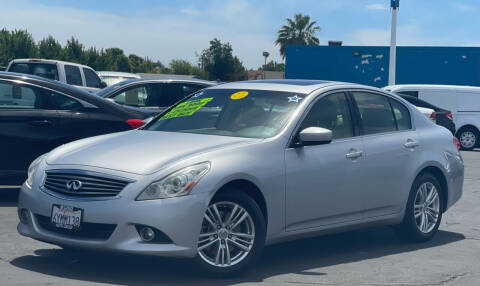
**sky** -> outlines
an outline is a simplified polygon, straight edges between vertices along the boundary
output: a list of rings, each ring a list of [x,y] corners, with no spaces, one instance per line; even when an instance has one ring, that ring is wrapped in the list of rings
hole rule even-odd
[[[268,60],[282,61],[277,48],[274,44],[279,28],[296,13],[305,13],[322,28],[318,36],[321,45],[326,45],[329,40],[341,40],[346,45],[388,45],[390,40],[390,28],[391,16],[388,0],[156,0],[24,0],[0,0],[0,28],[15,29],[27,29],[37,42],[50,34],[63,44],[73,36],[87,47],[94,46],[98,48],[120,47],[128,54],[132,53],[168,64],[173,59],[184,59],[196,64],[198,55],[209,46],[209,41],[216,37],[231,44],[234,52],[247,68],[257,68],[263,64],[262,52],[267,50],[271,54]],[[418,46],[480,46],[480,0],[401,0],[398,20],[397,45]]]

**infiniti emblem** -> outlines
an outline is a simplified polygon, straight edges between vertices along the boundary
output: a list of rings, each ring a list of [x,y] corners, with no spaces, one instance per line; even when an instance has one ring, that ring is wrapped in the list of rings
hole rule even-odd
[[[78,180],[70,180],[66,182],[66,186],[68,190],[71,190],[76,191],[82,188],[82,182]]]

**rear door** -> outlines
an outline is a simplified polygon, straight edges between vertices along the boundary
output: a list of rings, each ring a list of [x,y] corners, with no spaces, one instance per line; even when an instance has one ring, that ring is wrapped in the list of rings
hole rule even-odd
[[[409,111],[403,103],[383,94],[358,90],[351,93],[357,107],[359,119],[361,123],[363,143],[365,151],[363,170],[365,175],[363,179],[365,184],[363,192],[366,198],[365,202],[366,206],[365,217],[374,217],[392,214],[400,212],[404,206],[409,192],[414,163],[420,143],[413,128]]]
[[[62,137],[59,127],[61,117],[56,110],[52,109],[42,89],[37,87],[26,84],[4,80],[0,80],[0,184],[21,184],[26,177],[26,172],[29,165],[35,158],[44,153],[48,152],[59,144],[59,141]]]

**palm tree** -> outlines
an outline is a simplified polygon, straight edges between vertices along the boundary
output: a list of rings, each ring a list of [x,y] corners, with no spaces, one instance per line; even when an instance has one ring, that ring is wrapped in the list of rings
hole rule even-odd
[[[280,45],[280,53],[283,59],[285,57],[286,45],[319,45],[319,39],[314,35],[321,30],[320,26],[316,26],[317,22],[315,21],[310,22],[310,16],[299,13],[300,14],[294,14],[294,20],[287,18],[287,25],[283,25],[278,32],[278,36],[275,45]]]

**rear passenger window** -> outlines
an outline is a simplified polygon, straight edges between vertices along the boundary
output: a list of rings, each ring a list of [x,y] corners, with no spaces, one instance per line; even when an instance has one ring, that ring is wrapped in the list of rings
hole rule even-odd
[[[41,95],[37,91],[37,89],[25,86],[22,86],[7,82],[0,81],[0,109],[43,109],[43,104]]]
[[[101,81],[98,75],[92,70],[87,68],[83,68],[84,75],[87,87],[99,88],[100,86]]]
[[[328,129],[332,131],[333,139],[338,139],[342,138],[353,137],[354,135],[350,113],[347,100],[344,93],[334,93],[326,96],[318,100],[312,107],[302,123],[300,130],[310,127],[320,127]]]
[[[65,65],[65,68],[66,80],[68,84],[81,86],[83,85],[80,70],[78,67],[70,65]]]
[[[51,91],[45,90],[45,94],[48,99],[49,99],[50,107],[49,109],[58,110],[73,110],[82,107],[82,105],[77,101],[71,98],[61,94],[56,93]]]
[[[364,135],[396,131],[396,123],[388,98],[382,95],[364,92],[352,92],[353,96],[357,104],[362,121]]]
[[[396,121],[398,129],[399,130],[407,130],[411,129],[411,121],[409,112],[407,108],[402,104],[396,101],[391,99],[390,101],[392,106]]]
[[[144,107],[148,106],[149,100],[148,85],[137,85],[123,90],[123,91],[110,97],[117,103],[137,107]]]

